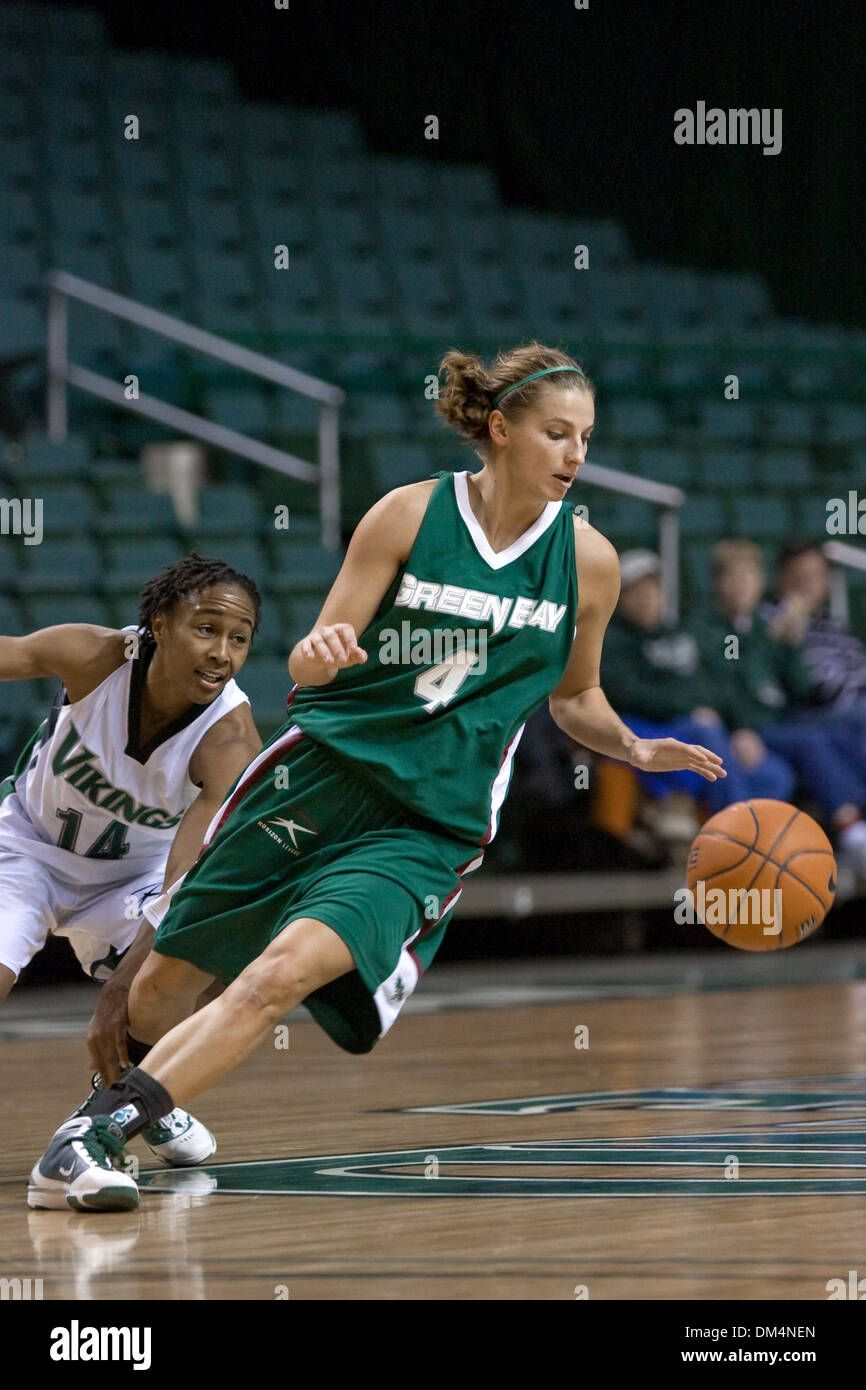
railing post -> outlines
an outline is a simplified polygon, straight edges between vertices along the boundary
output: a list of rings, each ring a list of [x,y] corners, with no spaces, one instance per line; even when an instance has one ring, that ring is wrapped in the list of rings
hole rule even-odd
[[[675,623],[679,616],[680,593],[679,552],[680,546],[678,509],[674,507],[661,507],[659,518],[659,552],[661,561],[664,616],[669,623]]]
[[[322,405],[319,414],[320,515],[322,544],[326,549],[335,550],[339,548],[341,539],[341,514],[339,448],[339,409],[333,406]]]
[[[68,349],[68,301],[62,292],[52,289],[49,295],[47,310],[47,377],[46,400],[46,426],[49,439],[53,442],[63,443],[67,437],[68,423],[67,401]]]

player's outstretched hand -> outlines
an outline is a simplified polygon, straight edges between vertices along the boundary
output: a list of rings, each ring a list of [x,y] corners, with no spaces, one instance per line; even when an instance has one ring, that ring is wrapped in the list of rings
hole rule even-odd
[[[646,772],[666,772],[680,770],[690,770],[711,782],[727,776],[721,757],[701,745],[685,743],[673,738],[656,739],[638,739],[630,746],[629,761],[633,767]]]
[[[103,987],[87,1032],[87,1042],[94,1068],[99,1071],[106,1086],[110,1085],[119,1079],[120,1069],[129,1065],[126,1042],[128,1023],[128,988],[108,981]]]
[[[301,652],[308,660],[321,663],[322,673],[330,673],[349,666],[367,661],[367,654],[358,644],[355,631],[350,623],[338,623],[313,629],[301,643]]]

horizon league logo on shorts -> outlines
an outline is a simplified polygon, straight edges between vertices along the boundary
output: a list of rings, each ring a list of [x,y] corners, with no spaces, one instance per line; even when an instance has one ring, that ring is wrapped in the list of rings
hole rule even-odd
[[[316,836],[319,832],[304,825],[293,818],[278,817],[267,821],[259,819],[255,824],[291,854],[296,857],[300,854],[302,846],[298,842],[298,834]],[[278,833],[274,826],[284,831],[289,839]]]

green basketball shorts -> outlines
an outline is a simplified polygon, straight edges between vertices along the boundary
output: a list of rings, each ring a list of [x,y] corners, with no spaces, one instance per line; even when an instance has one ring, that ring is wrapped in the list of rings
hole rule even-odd
[[[308,916],[324,922],[342,938],[352,955],[357,969],[309,995],[304,1003],[317,1022],[348,1052],[367,1052],[388,1031],[438,949],[462,888],[462,876],[481,865],[483,849],[448,836],[443,829],[408,809],[291,723],[278,732],[245,770],[209,828],[200,857],[181,882],[147,909],[147,917],[158,927],[153,948],[163,955],[187,960],[228,984],[292,921]]]

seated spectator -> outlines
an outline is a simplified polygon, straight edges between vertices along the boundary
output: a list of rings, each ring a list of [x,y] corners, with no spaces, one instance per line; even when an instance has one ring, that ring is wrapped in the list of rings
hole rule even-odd
[[[613,707],[640,738],[674,737],[706,746],[724,758],[728,776],[710,785],[692,773],[640,774],[644,787],[656,800],[684,794],[702,801],[711,815],[732,802],[756,796],[788,799],[794,788],[794,773],[785,761],[754,744],[745,763],[733,746],[715,700],[715,684],[703,662],[698,641],[684,626],[671,626],[663,621],[659,557],[650,551],[634,550],[620,556],[622,585],[619,605],[605,637],[601,682]]]
[[[741,763],[758,765],[767,749],[793,768],[800,782],[837,832],[839,846],[859,873],[866,875],[866,756],[847,722],[792,717],[809,699],[813,681],[800,652],[801,630],[792,624],[780,623],[772,628],[758,610],[766,583],[762,551],[751,542],[731,540],[718,543],[713,550],[713,608],[692,626],[706,667],[714,684],[716,708],[733,732],[730,742]]]
[[[762,610],[774,635],[799,642],[802,657],[811,680],[810,697],[814,704],[838,711],[861,707],[866,714],[866,645],[842,624],[829,616],[830,566],[819,544],[791,543],[780,552],[778,563],[777,601]]]

